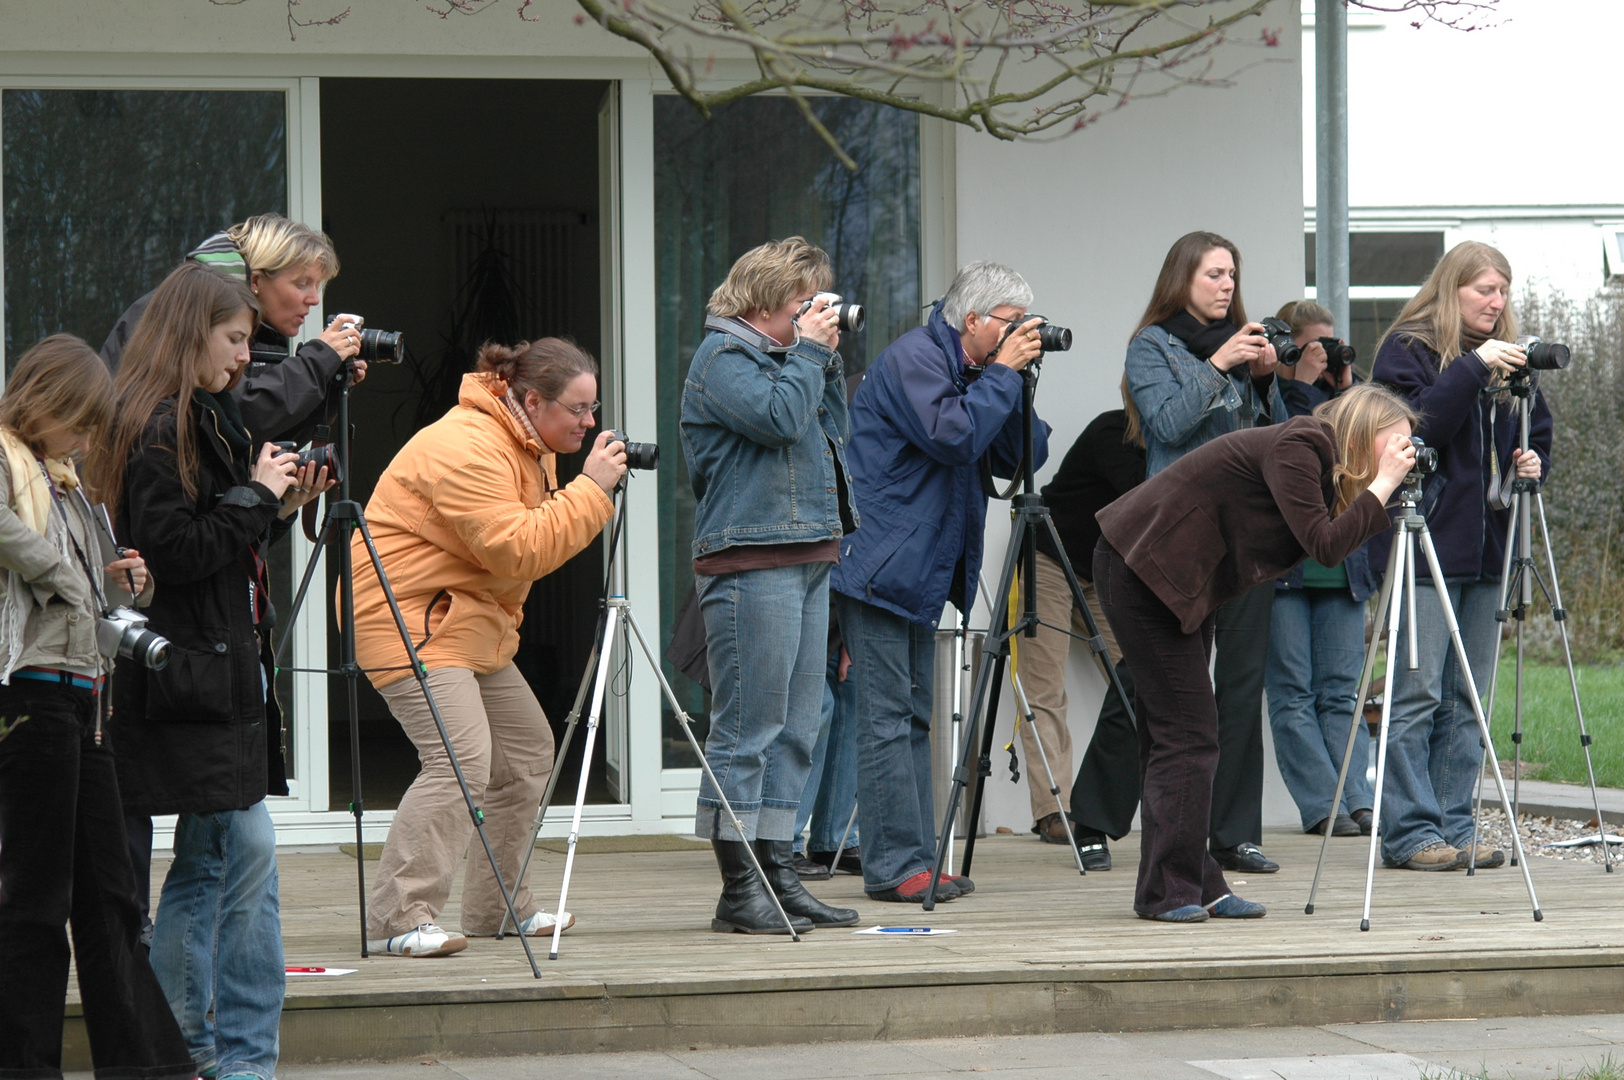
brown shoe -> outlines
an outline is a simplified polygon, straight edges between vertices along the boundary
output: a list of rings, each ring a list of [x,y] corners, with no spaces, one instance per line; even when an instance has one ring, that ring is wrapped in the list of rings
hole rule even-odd
[[[1403,864],[1400,868],[1419,871],[1447,871],[1457,869],[1465,865],[1465,858],[1462,852],[1450,845],[1440,841],[1422,849]]]
[[[1048,843],[1070,845],[1072,840],[1068,821],[1058,811],[1044,816],[1037,821],[1032,829],[1039,839]]]
[[[1462,848],[1461,855],[1462,865],[1478,868],[1496,868],[1505,864],[1506,858],[1504,851],[1496,849],[1486,844],[1478,844],[1475,850],[1475,863],[1469,861],[1472,856],[1472,851]]]

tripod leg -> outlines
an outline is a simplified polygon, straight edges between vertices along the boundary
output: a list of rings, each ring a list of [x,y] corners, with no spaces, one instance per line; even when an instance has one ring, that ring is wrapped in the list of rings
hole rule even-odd
[[[1512,605],[1510,599],[1514,585],[1512,578],[1513,546],[1516,535],[1517,519],[1514,513],[1508,523],[1499,593],[1500,603],[1495,612],[1496,623],[1503,623],[1509,616]],[[1484,783],[1483,771],[1480,767],[1475,787],[1472,844],[1467,872],[1469,877],[1475,874],[1475,858],[1481,818]],[[1485,710],[1492,728],[1498,682],[1498,672],[1504,633],[1496,632],[1487,699]],[[1494,754],[1494,767],[1498,770],[1498,758]],[[1492,743],[1487,750],[1493,754]]]
[[[1598,826],[1598,840],[1603,852],[1606,873],[1613,873],[1613,862],[1608,844],[1591,757],[1591,740],[1584,718],[1566,623],[1566,612],[1562,605],[1555,561],[1550,539],[1542,494],[1535,492],[1534,497],[1550,574],[1550,583],[1547,589],[1541,581],[1541,586],[1552,609],[1552,616],[1559,629],[1581,743],[1584,753]],[[1532,571],[1538,581],[1537,570]]]
[[[624,609],[624,618],[646,659],[655,673],[665,697],[697,757],[703,772],[710,781],[735,831],[744,839],[744,830],[721,786],[717,780],[691,727],[691,721],[666,677],[657,656],[649,645],[628,603]],[[746,842],[743,846],[755,871],[760,877],[767,895],[773,902],[793,941],[802,941],[772,888],[755,852],[753,844]]]
[[[525,847],[516,882],[525,881],[539,835],[544,826],[545,815],[552,802],[559,779],[559,767],[570,747],[586,697],[591,687],[605,636],[607,611],[599,619],[593,645],[576,698],[567,719],[565,732],[554,755],[554,764],[533,821],[529,843]],[[496,936],[499,940],[505,935],[509,922],[505,914]],[[583,757],[583,762],[590,762],[589,754]]]
[[[599,650],[584,740],[583,759],[568,837],[559,900],[549,956],[550,961],[558,959],[563,920],[576,852],[580,827],[589,779],[589,766],[597,732],[611,663],[612,645],[619,625],[620,609],[612,605],[608,611],[602,640],[606,646]]]
[[[1060,798],[1060,789],[1055,779],[1046,749],[1034,721],[1034,713],[1026,696],[1018,672],[1011,675],[1017,705],[1024,722],[1031,732],[1049,785],[1049,792],[1053,798],[1063,824],[1066,828],[1069,843],[1081,875],[1087,875],[1074,832],[1069,825],[1067,809]]]
[[[1380,647],[1381,634],[1379,627],[1369,643],[1355,699],[1352,723],[1327,821],[1334,821],[1336,812],[1341,802],[1357,738],[1362,734],[1364,725],[1363,710],[1373,675],[1376,658]],[[1400,546],[1395,541],[1376,607],[1378,612],[1388,613],[1395,574],[1396,554]],[[1328,824],[1324,835],[1305,911],[1309,915],[1314,914],[1314,902],[1327,854],[1332,831]],[[1373,811],[1373,833],[1375,828]]]
[[[1454,650],[1484,743],[1488,746],[1490,737],[1488,725],[1476,688],[1469,661],[1457,619],[1450,603],[1446,584],[1428,531],[1423,523],[1419,533],[1420,541],[1449,631]],[[1498,768],[1492,772],[1511,826],[1514,850],[1522,870],[1535,922],[1543,919],[1527,862],[1510,797]]]
[[[277,666],[286,665],[298,617],[302,610],[311,584],[328,544],[336,533],[342,532],[346,550],[348,546],[347,530],[340,530],[337,522],[329,515],[323,523],[304,570],[290,610],[282,619],[284,629],[280,640],[276,644],[273,652]]]
[[[965,847],[960,872],[967,877],[971,871],[978,829],[984,799],[985,785],[990,773],[991,754],[996,733],[996,718],[1001,696],[1003,678],[1007,663],[1007,653],[1002,653],[996,658],[992,684],[988,693],[986,709],[982,719],[980,752],[978,756],[975,785],[966,824]],[[967,740],[966,751],[971,747]]]
[[[1395,531],[1388,583],[1383,585],[1390,593],[1390,605],[1387,611],[1387,654],[1388,673],[1379,726],[1376,773],[1373,795],[1374,811],[1367,865],[1367,875],[1360,931],[1369,931],[1375,865],[1380,842],[1382,801],[1397,667],[1396,660],[1399,648],[1399,627],[1408,583],[1414,579],[1407,566],[1413,559],[1413,538],[1403,521]],[[1373,641],[1368,663],[1373,663],[1378,636]]]
[[[830,870],[831,876],[836,872],[847,841],[857,820],[858,808],[854,802],[853,809],[832,858]]]
[[[1131,723],[1137,725],[1130,696],[1123,687],[1103,636],[1088,604],[1079,580],[1069,559],[1052,520],[1046,513],[1044,520],[1055,549],[1059,556],[1058,561],[1065,576],[1075,607],[1081,614],[1089,634],[1089,647],[1111,686],[1116,690]]]
[[[410,664],[445,750],[468,811],[485,852],[509,916],[516,927],[520,925],[513,907],[512,893],[502,876],[501,869],[484,828],[484,814],[474,801],[427,678],[427,670],[420,659],[365,520],[356,507],[354,522],[360,532],[409,659]],[[520,933],[520,939],[534,977],[539,980],[541,975],[527,936]]]

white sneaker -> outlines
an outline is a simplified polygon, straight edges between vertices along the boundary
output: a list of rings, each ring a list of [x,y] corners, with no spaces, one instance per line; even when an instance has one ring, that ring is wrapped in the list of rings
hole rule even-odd
[[[539,910],[523,922],[523,932],[526,936],[539,937],[552,935],[555,925],[561,922],[563,926],[563,932],[567,932],[575,923],[574,915],[566,911],[561,913],[557,917],[543,910]]]
[[[424,958],[450,955],[464,950],[468,945],[468,939],[463,934],[445,931],[434,923],[425,923],[412,931],[382,940],[368,940],[369,951],[396,956]]]

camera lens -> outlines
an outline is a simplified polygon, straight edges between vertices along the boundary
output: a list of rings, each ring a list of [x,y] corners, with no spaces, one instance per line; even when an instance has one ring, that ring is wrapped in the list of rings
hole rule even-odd
[[[853,333],[862,330],[866,322],[866,313],[862,305],[855,303],[838,303],[832,305],[836,315],[838,328],[842,332]]]
[[[1301,356],[1302,349],[1294,341],[1290,325],[1281,319],[1270,317],[1260,320],[1262,328],[1261,333],[1265,338],[1269,345],[1273,346],[1279,363],[1288,366],[1295,366]]]
[[[159,634],[146,629],[127,632],[123,652],[132,660],[150,670],[156,671],[163,669],[167,665],[170,642]]]
[[[373,329],[362,329],[360,339],[360,347],[358,358],[369,362],[382,363],[400,363],[402,359],[403,333]]]
[[[1418,475],[1429,475],[1435,472],[1438,466],[1438,457],[1437,450],[1426,445],[1423,439],[1411,435],[1410,440],[1416,452],[1415,464],[1412,473]]]
[[[618,440],[624,443],[628,470],[656,470],[658,466],[659,448],[657,443],[643,443],[630,441],[624,433],[611,429],[608,433],[612,440]]]
[[[1527,367],[1532,370],[1557,370],[1567,368],[1571,358],[1570,350],[1565,344],[1543,341],[1536,337],[1529,337],[1522,342],[1527,356]]]
[[[1068,351],[1072,347],[1073,334],[1070,329],[1050,323],[1046,323],[1039,328],[1039,340],[1040,346],[1045,352]]]

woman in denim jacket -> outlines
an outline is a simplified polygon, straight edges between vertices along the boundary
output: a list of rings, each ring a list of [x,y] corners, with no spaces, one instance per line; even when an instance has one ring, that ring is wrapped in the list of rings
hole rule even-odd
[[[1247,321],[1240,294],[1240,254],[1233,243],[1211,232],[1191,232],[1176,241],[1165,258],[1150,301],[1128,349],[1125,367],[1130,391],[1141,416],[1147,451],[1146,479],[1153,477],[1184,455],[1222,435],[1260,425],[1285,422],[1287,415],[1274,373],[1276,358],[1258,323]],[[1213,790],[1210,836],[1212,852],[1222,868],[1249,873],[1269,873],[1279,868],[1260,851],[1263,772],[1262,697],[1273,586],[1270,582],[1221,606],[1216,619],[1214,683],[1219,720],[1220,756]]]
[[[806,892],[792,866],[795,820],[820,726],[829,617],[828,580],[843,535],[857,527],[844,455],[849,424],[836,314],[817,294],[831,285],[828,255],[798,236],[762,245],[742,255],[709,300],[706,336],[688,369],[681,408],[682,444],[696,500],[693,550],[697,594],[705,626],[713,700],[705,755],[744,831],[735,831],[707,777],[700,786],[695,833],[711,840],[725,884],[711,927],[718,932],[788,933],[744,850],[749,842],[797,931],[857,923],[857,911],[826,906]]]

